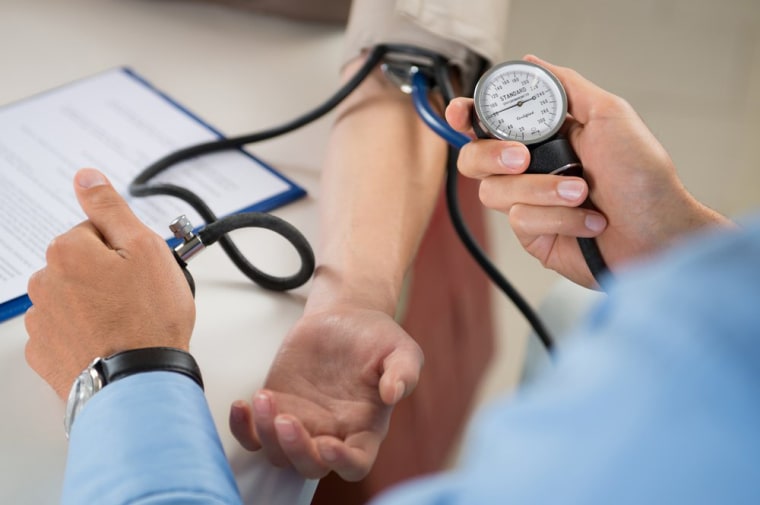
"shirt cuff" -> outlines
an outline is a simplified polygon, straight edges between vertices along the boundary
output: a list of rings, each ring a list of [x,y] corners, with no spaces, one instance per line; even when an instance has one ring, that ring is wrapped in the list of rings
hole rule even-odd
[[[103,503],[177,503],[240,504],[239,493],[202,390],[190,379],[174,372],[150,372],[132,375],[108,385],[91,399],[79,415],[72,429],[62,499],[62,504]]]

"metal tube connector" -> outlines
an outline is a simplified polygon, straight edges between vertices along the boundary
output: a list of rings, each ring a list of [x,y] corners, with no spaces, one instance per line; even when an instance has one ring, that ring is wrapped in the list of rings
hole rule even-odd
[[[181,215],[170,223],[169,228],[177,239],[184,241],[173,249],[183,261],[187,261],[205,248],[205,244],[201,241],[200,236],[194,233],[192,224],[185,215]]]

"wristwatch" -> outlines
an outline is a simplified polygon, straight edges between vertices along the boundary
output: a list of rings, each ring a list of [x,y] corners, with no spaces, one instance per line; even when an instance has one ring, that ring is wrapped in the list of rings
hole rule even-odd
[[[88,367],[84,369],[74,382],[69,393],[64,421],[65,434],[68,438],[75,419],[86,403],[98,392],[107,385],[118,380],[134,374],[153,371],[170,371],[183,374],[191,378],[203,389],[203,383],[201,373],[196,361],[190,354],[180,349],[165,347],[153,347],[123,351],[112,355],[106,358],[98,357],[93,360]]]

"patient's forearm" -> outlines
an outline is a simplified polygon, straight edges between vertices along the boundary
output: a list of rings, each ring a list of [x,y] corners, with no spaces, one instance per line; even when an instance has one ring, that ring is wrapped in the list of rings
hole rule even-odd
[[[446,151],[445,144],[418,119],[409,98],[388,82],[377,70],[344,103],[331,133],[324,170],[320,198],[320,241],[317,252],[318,269],[306,308],[307,312],[323,309],[326,305],[350,303],[381,310],[390,314],[394,312],[405,272],[412,259],[434,207],[443,179]],[[351,75],[360,62],[347,65],[345,75]]]

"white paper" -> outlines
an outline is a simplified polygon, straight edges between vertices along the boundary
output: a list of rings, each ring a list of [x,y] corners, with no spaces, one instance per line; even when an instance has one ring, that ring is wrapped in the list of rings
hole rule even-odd
[[[118,191],[126,196],[129,182],[148,165],[176,149],[218,138],[212,130],[140,80],[121,69],[114,69],[0,108],[0,304],[25,294],[28,277],[44,265],[45,250],[51,239],[85,219],[74,195],[72,179],[78,168],[91,167],[104,171]],[[205,156],[172,167],[154,180],[184,186],[202,197],[217,215],[226,215],[291,191],[297,187],[251,157],[239,151],[228,151]],[[196,226],[202,224],[196,213],[185,203],[172,197],[127,198],[137,215],[157,233],[169,238],[168,224],[179,215],[186,214]]]

